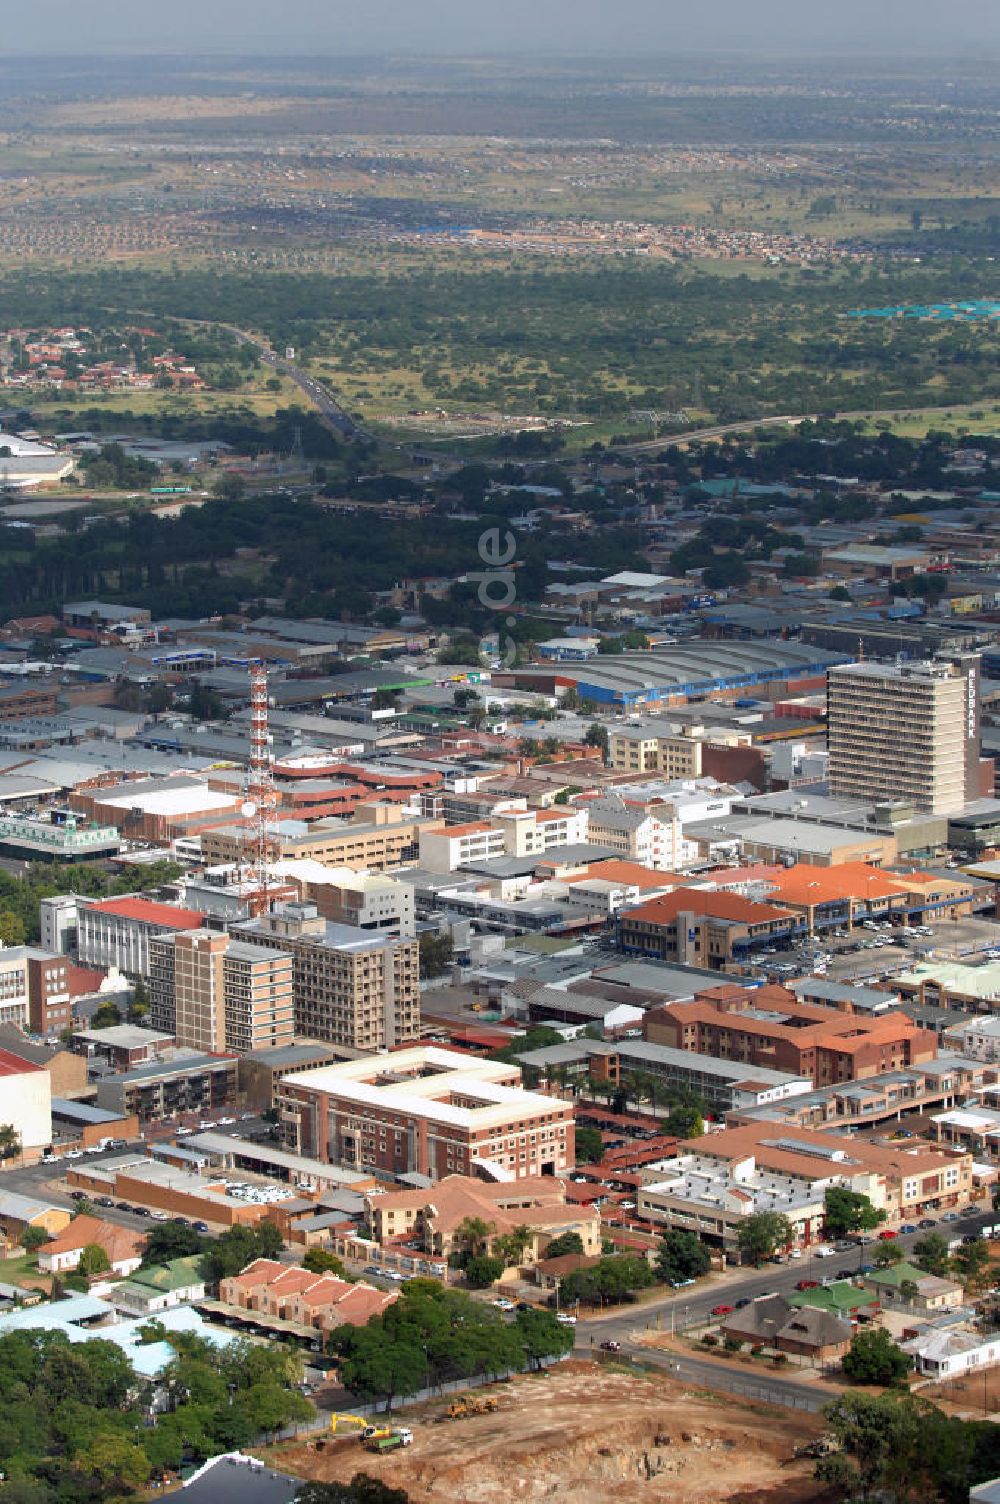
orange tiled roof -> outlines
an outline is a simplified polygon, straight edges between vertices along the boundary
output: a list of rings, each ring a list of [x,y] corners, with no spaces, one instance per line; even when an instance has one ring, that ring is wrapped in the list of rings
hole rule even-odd
[[[790,911],[765,903],[757,903],[735,894],[690,888],[682,888],[625,912],[629,920],[666,924],[673,923],[681,912],[751,925],[792,918]]]
[[[914,886],[897,875],[889,875],[865,863],[857,862],[824,868],[798,863],[771,880],[773,898],[802,907],[852,899],[856,901],[902,897]]]

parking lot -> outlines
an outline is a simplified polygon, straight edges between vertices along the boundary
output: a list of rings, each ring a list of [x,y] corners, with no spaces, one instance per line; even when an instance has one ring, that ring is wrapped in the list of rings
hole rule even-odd
[[[989,957],[991,951],[1000,949],[1000,923],[992,919],[975,918],[945,921],[937,925],[905,928],[885,922],[859,923],[852,932],[834,931],[799,941],[786,949],[760,955],[751,969],[755,975],[786,983],[807,975],[827,975],[831,981],[850,983],[884,980],[910,968],[923,958],[975,961]]]

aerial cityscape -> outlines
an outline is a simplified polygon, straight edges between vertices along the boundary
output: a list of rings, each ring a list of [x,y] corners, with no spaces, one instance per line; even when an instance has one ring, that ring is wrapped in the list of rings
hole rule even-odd
[[[1000,1504],[1000,18],[974,0],[912,0],[904,39],[879,7],[739,6],[513,0],[503,11],[293,0],[283,19],[255,0],[125,11],[107,0],[43,0],[15,26],[0,71],[0,1504],[437,1504]]]

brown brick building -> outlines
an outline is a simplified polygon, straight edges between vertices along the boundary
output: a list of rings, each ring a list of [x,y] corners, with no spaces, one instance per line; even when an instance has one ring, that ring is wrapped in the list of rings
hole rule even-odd
[[[801,1003],[781,988],[747,989],[729,986],[698,994],[693,1001],[671,1004],[649,1011],[644,1021],[644,1034],[650,1042],[811,1078],[816,1088],[876,1076],[887,1071],[903,1069],[937,1057],[937,1036],[919,1028],[900,1012],[871,1018]]]

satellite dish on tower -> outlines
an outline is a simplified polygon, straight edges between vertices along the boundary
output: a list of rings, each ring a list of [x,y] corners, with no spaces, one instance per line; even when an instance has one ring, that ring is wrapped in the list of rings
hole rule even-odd
[[[249,819],[253,817],[257,811],[257,806],[253,801],[247,800],[241,806],[241,812],[244,818]]]

